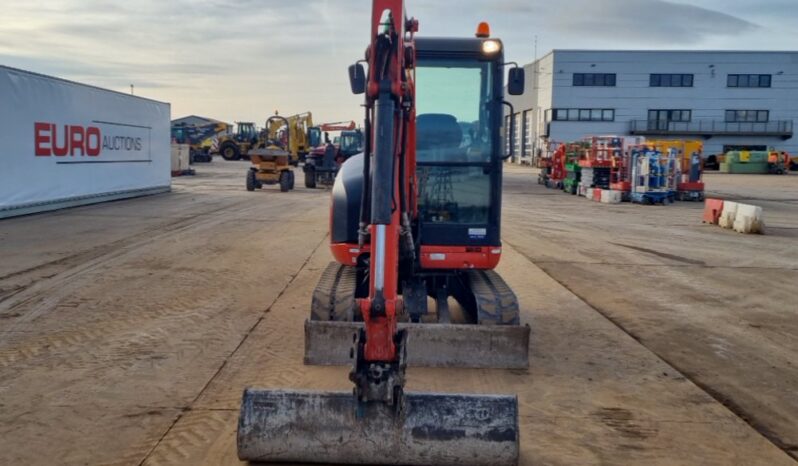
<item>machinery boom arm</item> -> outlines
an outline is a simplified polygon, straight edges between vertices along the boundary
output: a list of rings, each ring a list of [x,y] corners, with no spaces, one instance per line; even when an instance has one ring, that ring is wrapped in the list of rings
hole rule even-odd
[[[370,210],[369,221],[366,227],[372,247],[369,274],[369,297],[357,300],[365,323],[359,357],[352,375],[361,399],[394,402],[395,394],[386,388],[374,389],[381,382],[373,377],[373,372],[386,373],[394,385],[393,391],[401,390],[404,379],[404,367],[399,367],[403,349],[403,344],[397,330],[397,314],[402,310],[402,301],[398,293],[398,283],[400,244],[403,222],[407,217],[406,188],[406,152],[410,115],[413,111],[412,81],[408,78],[412,64],[405,61],[412,52],[412,35],[418,27],[415,20],[406,20],[403,0],[373,0],[372,39],[367,51],[369,70],[366,92],[366,104],[370,143],[366,155],[369,159],[370,169],[368,186],[370,203],[363,206]]]

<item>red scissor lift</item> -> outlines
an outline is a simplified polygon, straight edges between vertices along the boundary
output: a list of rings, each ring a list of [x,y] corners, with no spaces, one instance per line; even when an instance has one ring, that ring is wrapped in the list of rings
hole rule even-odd
[[[547,150],[537,159],[537,166],[540,170],[538,180],[538,184],[541,184],[547,187],[551,187],[550,184],[554,155],[562,145],[562,143],[554,142],[549,142]]]
[[[620,191],[622,201],[630,201],[631,183],[630,151],[636,146],[632,146],[624,149],[617,158],[614,159],[610,174],[610,189],[614,191]]]
[[[546,176],[545,181],[541,183],[544,184],[549,188],[556,189],[563,189],[563,183],[567,176],[567,170],[566,165],[571,162],[575,162],[573,154],[580,154],[583,150],[583,144],[577,143],[569,143],[567,144],[557,143],[547,160]]]
[[[584,152],[583,158],[579,161],[579,165],[583,168],[612,168],[615,159],[622,157],[623,147],[624,142],[623,138],[612,136],[595,136],[593,137],[585,138],[584,141],[589,143],[589,147]]]
[[[583,140],[589,143],[589,147],[583,153],[583,157],[579,160],[579,164],[582,169],[580,192],[582,195],[586,195],[588,190],[593,189],[610,189],[611,175],[612,168],[623,155],[623,138],[611,136],[594,136]]]
[[[566,171],[565,172],[566,153],[567,145],[563,144],[560,144],[552,155],[550,173],[547,187],[554,189],[561,189],[563,180],[565,179]]]

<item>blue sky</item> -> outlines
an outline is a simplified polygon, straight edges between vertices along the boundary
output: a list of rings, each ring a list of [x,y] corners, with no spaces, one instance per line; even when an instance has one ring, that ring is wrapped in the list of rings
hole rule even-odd
[[[0,22],[0,63],[123,91],[134,83],[137,94],[172,103],[173,118],[195,113],[228,121],[263,121],[276,110],[286,114],[312,110],[317,121],[361,119],[360,98],[349,93],[345,67],[361,57],[368,40],[370,0],[128,0],[124,2],[92,0],[23,1],[3,0]],[[504,39],[507,59],[525,63],[534,59],[534,38],[538,36],[538,56],[554,48],[703,49],[785,50],[798,47],[798,10],[795,0],[698,0],[689,4],[658,0],[478,0],[437,1],[408,0],[407,13],[419,19],[421,35],[472,35],[478,21],[489,21],[495,36]]]

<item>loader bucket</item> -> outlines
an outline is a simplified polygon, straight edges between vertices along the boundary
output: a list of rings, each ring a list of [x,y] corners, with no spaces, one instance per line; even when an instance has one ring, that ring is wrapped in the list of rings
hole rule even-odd
[[[517,465],[519,450],[517,397],[513,396],[422,393],[406,393],[404,410],[397,414],[391,407],[381,403],[368,403],[359,412],[353,393],[245,389],[243,397],[237,435],[238,456],[242,460],[257,462],[274,462],[411,465]]]
[[[440,367],[522,369],[528,368],[528,354],[530,330],[529,325],[422,324],[399,323],[399,329],[408,329],[408,338],[407,361],[409,366],[420,367]],[[353,343],[353,336],[363,324],[355,322],[305,320],[305,365],[351,365],[350,350]]]

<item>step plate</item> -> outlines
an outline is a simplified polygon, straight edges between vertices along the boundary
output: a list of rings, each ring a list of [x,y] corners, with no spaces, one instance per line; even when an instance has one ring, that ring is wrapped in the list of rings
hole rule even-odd
[[[476,325],[472,324],[400,323],[399,328],[408,328],[408,365],[416,367],[442,367],[524,369],[528,367],[528,353],[530,334],[530,327],[526,325]],[[354,335],[362,327],[363,323],[305,320],[305,365],[341,366],[353,364],[350,355]]]
[[[392,408],[381,403],[368,404],[359,411],[352,393],[246,389],[243,396],[237,434],[237,449],[240,460],[259,462],[272,462],[417,465],[453,466],[458,465],[486,465],[501,466],[517,464],[519,451],[517,398],[513,395],[476,395],[425,393],[406,393],[403,412],[395,414]]]

